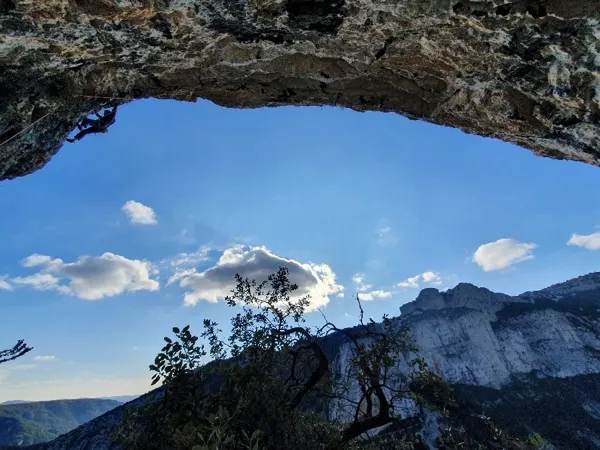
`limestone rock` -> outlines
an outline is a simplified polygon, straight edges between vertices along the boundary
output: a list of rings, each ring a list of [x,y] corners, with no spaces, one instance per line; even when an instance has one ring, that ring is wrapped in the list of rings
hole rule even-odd
[[[433,0],[55,0],[0,0],[0,180],[23,176],[44,166],[61,146],[74,124],[108,100],[123,103],[149,96],[194,101],[198,96],[231,108],[288,105],[338,105],[360,110],[387,111],[522,145],[540,155],[600,165],[600,3],[595,0]]]
[[[570,396],[577,394],[569,408],[555,410],[543,423],[549,431],[560,419],[560,428],[569,436],[580,436],[583,441],[566,440],[562,448],[600,448],[600,419],[597,411],[600,404],[600,332],[600,286],[595,284],[600,278],[600,273],[594,273],[535,292],[530,292],[514,297],[497,293],[465,283],[441,293],[435,289],[424,289],[415,301],[401,307],[401,316],[395,320],[409,325],[420,353],[427,363],[449,383],[472,389],[470,395],[485,389],[499,396],[508,391],[511,406],[518,397],[529,408],[533,402],[556,398],[568,404]],[[110,443],[109,436],[122,417],[124,407],[120,407],[34,450],[120,450],[118,445]],[[327,355],[333,362],[334,371],[344,372],[353,353],[345,335],[340,333],[329,336],[324,346]],[[343,420],[353,409],[343,402],[332,402],[329,409],[330,418]],[[425,415],[422,433],[427,442],[434,443],[436,435],[435,418]],[[405,416],[415,413],[415,403],[407,399],[400,407],[399,414]],[[404,355],[396,369],[405,372],[413,355]],[[528,377],[545,385],[545,391],[535,391],[531,383],[522,383]],[[520,424],[530,426],[527,410],[521,403],[523,413],[517,418]],[[596,424],[597,432],[581,428],[584,419]],[[349,387],[355,401],[362,395],[356,383]],[[162,395],[159,390],[131,403],[140,406],[152,395]],[[556,300],[547,293],[559,292],[562,298]],[[498,402],[485,404],[490,408],[503,404]],[[569,421],[569,414],[581,414]],[[508,416],[516,417],[513,410]]]

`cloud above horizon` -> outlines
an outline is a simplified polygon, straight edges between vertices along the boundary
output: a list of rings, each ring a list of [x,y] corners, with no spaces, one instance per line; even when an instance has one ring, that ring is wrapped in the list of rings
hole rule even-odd
[[[392,233],[393,229],[389,226],[381,226],[376,229],[375,232],[378,236],[377,243],[381,245],[394,245],[398,243],[398,238]]]
[[[336,275],[327,264],[304,263],[276,255],[264,246],[257,246],[235,245],[224,250],[215,265],[201,272],[197,272],[195,268],[178,270],[169,278],[169,284],[176,284],[185,289],[184,302],[185,306],[194,306],[202,300],[213,303],[224,299],[236,285],[235,274],[239,273],[242,277],[261,282],[265,280],[283,266],[289,269],[289,281],[298,285],[295,298],[310,295],[309,305],[306,311],[313,311],[328,304],[330,295],[343,296],[344,287],[336,282]]]
[[[146,261],[126,258],[106,251],[102,256],[81,256],[75,262],[66,263],[59,259],[55,259],[45,255],[34,254],[22,260],[21,264],[25,267],[41,267],[39,272],[28,276],[12,278],[12,282],[17,285],[28,286],[41,291],[55,291],[65,294],[71,294],[85,300],[95,300],[124,293],[143,290],[154,291],[159,290],[159,282],[151,277],[159,272],[151,263]]]
[[[441,285],[442,281],[438,273],[430,271],[427,271],[409,278],[405,280],[398,283],[397,286],[403,288],[419,288],[421,283],[437,286]]]
[[[361,273],[356,273],[352,278],[353,283],[355,283],[357,289],[360,300],[369,301],[374,300],[378,298],[388,298],[392,296],[392,292],[383,290],[377,290],[371,291],[373,284],[367,284],[364,282],[365,278],[365,274]]]
[[[52,258],[46,255],[34,254],[33,254],[21,260],[21,265],[24,267],[33,267],[45,264],[51,261]]]
[[[0,278],[0,290],[10,290],[14,289],[12,287],[7,280],[8,279],[8,275],[1,275]]]
[[[152,208],[145,205],[139,202],[133,200],[129,200],[123,205],[121,209],[129,218],[132,224],[148,225],[152,225],[157,224],[156,214]]]
[[[389,298],[393,295],[390,291],[378,290],[374,290],[376,291],[364,292],[363,292],[359,294],[359,299],[365,301],[371,301],[380,298]]]
[[[49,355],[47,356],[36,356],[32,359],[35,361],[48,362],[56,360],[56,357],[54,356]]]
[[[533,243],[523,243],[511,238],[503,238],[496,241],[484,244],[478,247],[472,257],[472,261],[481,267],[486,272],[504,269],[521,262],[535,258],[532,251],[538,246]]]
[[[197,251],[188,253],[183,252],[179,254],[174,257],[165,260],[170,266],[174,267],[193,266],[201,262],[206,261],[210,259],[210,253],[213,249],[208,246],[201,246]]]
[[[567,245],[575,246],[583,248],[590,250],[600,250],[600,232],[596,232],[588,235],[581,235],[574,232],[571,237],[567,243]]]

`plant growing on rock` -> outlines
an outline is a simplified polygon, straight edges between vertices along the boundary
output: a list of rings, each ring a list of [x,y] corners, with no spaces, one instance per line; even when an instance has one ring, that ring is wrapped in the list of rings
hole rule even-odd
[[[172,329],[176,339],[165,337],[165,344],[151,366],[153,384],[163,383],[164,396],[159,402],[135,412],[121,427],[118,436],[128,449],[258,450],[285,449],[359,450],[426,448],[414,432],[415,419],[397,414],[399,403],[409,401],[420,406],[445,412],[455,405],[451,389],[419,358],[409,359],[417,353],[407,326],[384,315],[382,323],[366,322],[359,298],[360,325],[352,329],[340,329],[325,318],[323,326],[312,328],[306,325],[304,315],[309,299],[293,297],[298,285],[290,283],[287,269],[282,268],[262,283],[236,275],[237,286],[225,300],[228,306],[241,309],[232,317],[229,336],[223,338],[217,323],[206,318],[200,336],[206,344],[198,345],[199,338],[191,334],[189,326]],[[333,358],[330,341],[351,346],[350,358],[342,364]],[[332,406],[345,412],[339,419],[329,420],[328,410]],[[399,370],[402,361],[411,361],[406,370]],[[209,358],[213,361],[203,365],[203,361]]]

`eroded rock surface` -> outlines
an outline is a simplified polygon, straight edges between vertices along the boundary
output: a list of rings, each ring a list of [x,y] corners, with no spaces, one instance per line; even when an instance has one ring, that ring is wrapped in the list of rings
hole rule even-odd
[[[109,99],[123,103],[139,98],[156,97],[194,101],[198,96],[232,108],[287,105],[338,105],[360,110],[391,111],[485,136],[491,136],[529,148],[541,155],[600,165],[600,3],[595,0],[431,0],[0,0],[0,180],[18,177],[39,169],[56,153],[77,121]]]

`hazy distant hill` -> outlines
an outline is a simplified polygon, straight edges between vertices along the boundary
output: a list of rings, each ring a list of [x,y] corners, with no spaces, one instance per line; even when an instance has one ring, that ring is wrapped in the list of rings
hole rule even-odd
[[[23,402],[13,401],[0,405],[0,445],[16,445],[21,446],[50,441],[60,435],[64,434],[122,404],[122,402],[106,399],[76,399],[74,400],[60,400],[40,402]]]
[[[123,403],[127,403],[139,397],[140,397],[141,394],[137,395],[126,395],[118,396],[102,397],[100,398],[105,399],[114,400]]]

